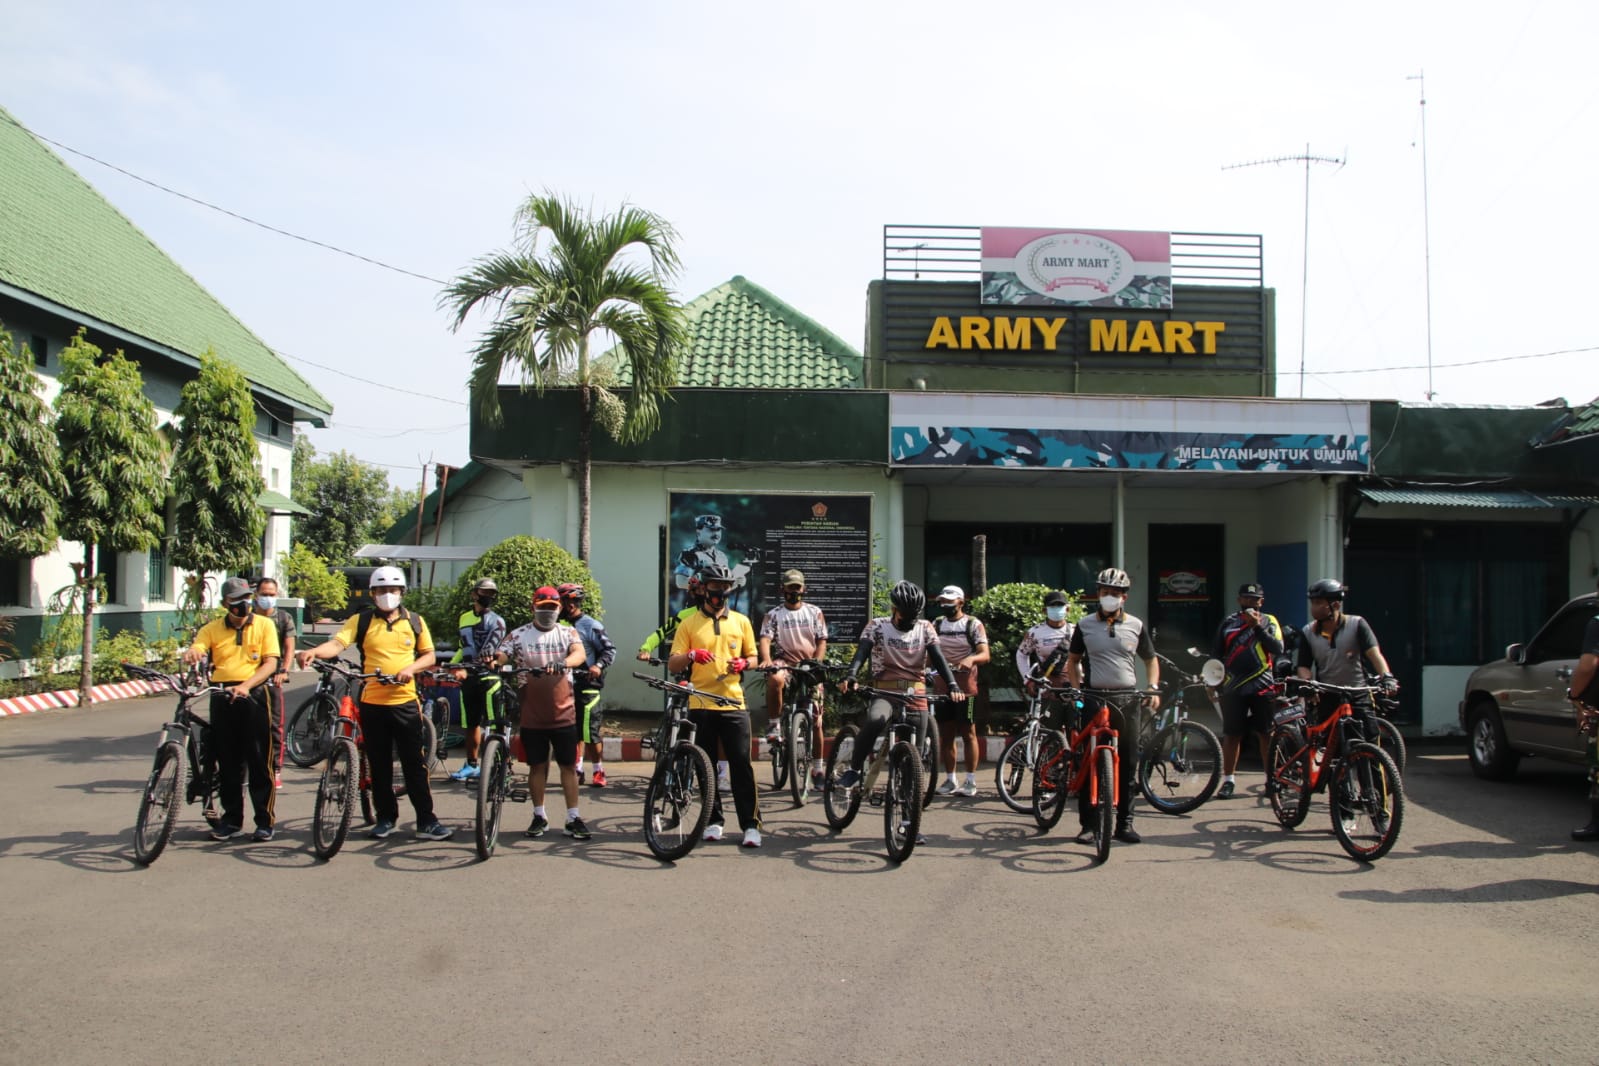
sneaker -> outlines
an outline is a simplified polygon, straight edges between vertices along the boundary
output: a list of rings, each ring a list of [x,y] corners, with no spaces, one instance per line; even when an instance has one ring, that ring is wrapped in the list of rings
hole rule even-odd
[[[242,832],[241,828],[226,822],[218,821],[213,828],[210,835],[212,840],[221,841],[227,841],[240,836]]]
[[[1137,844],[1142,842],[1142,837],[1134,830],[1130,824],[1126,824],[1116,829],[1114,835],[1114,839],[1123,843],[1130,844]]]
[[[975,780],[967,779],[957,790],[960,795],[967,797],[975,797],[978,792],[978,787]]]
[[[577,781],[580,786],[585,783],[586,775],[586,771],[580,768],[577,772]]]
[[[1221,799],[1227,799],[1233,797],[1235,790],[1235,783],[1231,781],[1223,781],[1216,794],[1216,798]]]
[[[959,786],[952,780],[947,779],[937,787],[937,794],[946,796],[954,794],[959,790]]]
[[[481,776],[481,772],[480,767],[476,764],[468,763],[450,775],[451,780],[462,782],[475,779]]]
[[[272,840],[275,835],[275,829],[272,827],[259,827],[254,830],[251,839],[255,842],[267,842]]]
[[[826,778],[825,771],[819,770],[813,770],[811,776],[811,785],[814,790],[820,791],[824,789],[826,784]]]
[[[426,826],[419,827],[414,834],[415,838],[441,841],[450,839],[453,835],[453,829],[445,826],[436,820]]]
[[[717,789],[719,794],[727,794],[731,792],[731,787],[730,778],[724,775],[717,778]]]
[[[744,834],[741,846],[745,848],[759,848],[762,842],[762,838],[759,829],[753,827],[746,830]]]
[[[390,820],[379,820],[374,826],[368,835],[370,839],[384,839],[388,837],[395,831],[396,823]]]
[[[1077,843],[1088,843],[1092,841],[1095,831],[1094,826],[1082,825],[1073,840]]]
[[[567,821],[563,831],[565,835],[579,841],[585,841],[591,839],[591,832],[580,817],[576,817]],[[599,779],[602,775],[596,771],[596,786],[603,784]]]
[[[847,770],[837,778],[837,786],[844,788],[852,788],[858,785],[862,779],[862,775],[861,771],[852,768]]]
[[[607,786],[607,781],[605,773],[602,769],[596,769],[593,774],[592,787],[597,788],[603,788]]]
[[[703,834],[702,840],[709,842],[721,841],[723,834],[723,825],[713,823],[707,826]]]
[[[283,788],[283,784],[281,772],[276,772],[274,775],[274,788],[280,790]]]
[[[549,824],[547,818],[541,815],[534,815],[531,823],[525,832],[526,837],[535,838],[541,836],[547,831]]]

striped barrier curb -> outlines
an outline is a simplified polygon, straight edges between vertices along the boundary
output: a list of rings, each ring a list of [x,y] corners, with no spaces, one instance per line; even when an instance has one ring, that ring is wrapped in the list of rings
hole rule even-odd
[[[78,702],[78,690],[62,690],[50,692],[0,699],[0,718],[76,706]],[[149,694],[155,690],[149,682],[142,680],[123,681],[90,687],[91,704],[138,697]]]
[[[602,742],[602,756],[605,760],[630,762],[653,761],[654,753],[643,747],[641,738],[603,737]],[[1008,738],[1001,735],[978,738],[983,742],[983,761],[991,763],[997,761]],[[751,758],[758,761],[767,758],[770,747],[764,738],[753,738],[751,744]],[[963,756],[965,750],[961,744],[956,745],[957,758]],[[826,746],[830,749],[832,739],[827,737]]]

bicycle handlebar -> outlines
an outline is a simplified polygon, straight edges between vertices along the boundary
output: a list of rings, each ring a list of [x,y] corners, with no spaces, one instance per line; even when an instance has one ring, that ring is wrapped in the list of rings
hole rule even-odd
[[[644,682],[650,687],[673,694],[691,697],[699,697],[720,705],[743,709],[742,702],[733,698],[702,691],[687,682],[671,681],[633,671],[632,676]]]
[[[862,693],[873,698],[882,698],[906,703],[916,700],[924,700],[930,703],[954,702],[952,695],[927,692],[909,692],[897,689],[890,689],[856,683],[852,685],[851,691]]]

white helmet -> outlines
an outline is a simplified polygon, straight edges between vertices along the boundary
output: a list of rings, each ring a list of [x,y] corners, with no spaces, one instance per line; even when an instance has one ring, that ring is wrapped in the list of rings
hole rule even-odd
[[[369,581],[369,589],[374,590],[386,587],[397,587],[404,590],[407,583],[404,573],[400,568],[393,566],[381,566],[374,570]]]

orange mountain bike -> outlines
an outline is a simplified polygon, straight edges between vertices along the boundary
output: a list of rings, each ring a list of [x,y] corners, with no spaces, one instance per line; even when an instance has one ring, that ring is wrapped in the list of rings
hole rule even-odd
[[[1268,744],[1268,785],[1272,808],[1280,824],[1291,830],[1307,818],[1313,794],[1326,788],[1330,791],[1332,828],[1342,847],[1352,857],[1367,863],[1386,855],[1396,842],[1402,825],[1405,805],[1402,776],[1393,756],[1367,738],[1375,734],[1372,709],[1381,690],[1365,686],[1343,687],[1294,678],[1286,680],[1291,695],[1280,699]],[[1310,724],[1306,714],[1307,698],[1338,702],[1319,724]]]
[[[1118,731],[1110,726],[1109,700],[1134,695],[1144,702],[1154,693],[1116,691],[1112,692],[1049,686],[1065,706],[1074,708],[1067,729],[1050,732],[1042,741],[1034,771],[1032,803],[1034,816],[1041,829],[1052,829],[1061,818],[1068,797],[1077,796],[1086,788],[1093,813],[1090,826],[1096,861],[1102,863],[1108,858],[1116,817],[1116,803],[1121,769],[1117,749]],[[1080,704],[1084,697],[1098,698],[1102,704],[1092,712]]]

